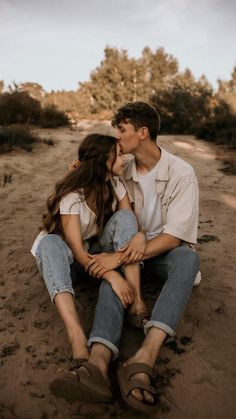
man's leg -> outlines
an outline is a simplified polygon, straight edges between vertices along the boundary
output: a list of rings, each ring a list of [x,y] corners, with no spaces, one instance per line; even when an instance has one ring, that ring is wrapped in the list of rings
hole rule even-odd
[[[88,358],[89,354],[87,346],[87,340],[79,320],[75,305],[74,296],[74,291],[71,279],[71,265],[73,262],[73,256],[69,248],[59,235],[49,234],[42,239],[36,252],[36,258],[39,269],[43,277],[52,301],[56,306],[60,316],[64,324],[72,350],[73,358]]]
[[[161,347],[167,336],[174,336],[177,324],[181,316],[186,305],[191,292],[194,280],[199,269],[199,260],[197,255],[191,248],[184,246],[180,246],[164,255],[151,259],[146,263],[153,269],[150,269],[158,278],[167,280],[154,306],[150,321],[146,323],[144,328],[146,336],[142,345],[135,355],[124,364],[127,365],[134,363],[145,363],[151,367],[153,367],[158,356]],[[140,390],[134,389],[132,395],[142,401],[144,397],[148,401],[153,401],[153,396],[144,390],[143,395]],[[148,383],[150,378],[145,374],[135,374],[133,377]]]

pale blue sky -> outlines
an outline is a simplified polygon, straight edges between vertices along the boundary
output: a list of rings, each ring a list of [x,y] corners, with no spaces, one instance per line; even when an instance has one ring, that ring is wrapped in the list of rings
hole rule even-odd
[[[104,49],[106,45],[127,49],[129,56],[139,57],[143,48],[148,45],[152,50],[161,47],[178,59],[181,71],[188,66],[197,78],[204,73],[212,84],[216,85],[217,78],[229,79],[236,61],[236,0],[66,0],[0,0],[0,81],[2,78],[7,86],[12,80],[18,83],[26,81],[39,82],[46,90],[69,89],[76,89],[79,81],[89,80],[90,72],[98,66],[104,55]]]

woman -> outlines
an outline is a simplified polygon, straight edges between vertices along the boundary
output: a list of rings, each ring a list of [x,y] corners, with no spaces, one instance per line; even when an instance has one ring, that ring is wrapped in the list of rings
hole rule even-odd
[[[141,298],[140,283],[140,268],[138,264],[123,265],[122,270],[118,268],[125,262],[122,258],[122,251],[119,251],[138,231],[136,218],[132,212],[125,188],[121,182],[112,177],[122,175],[123,158],[117,142],[114,137],[97,134],[91,134],[84,139],[79,149],[79,156],[80,164],[74,170],[69,172],[63,180],[57,183],[55,191],[47,201],[47,212],[43,217],[43,229],[36,239],[31,252],[36,256],[37,264],[46,284],[51,299],[55,304],[65,326],[72,350],[74,370],[90,358],[89,347],[96,342],[100,342],[109,348],[116,355],[112,338],[97,336],[97,332],[92,332],[88,343],[81,326],[74,302],[74,291],[71,279],[71,267],[76,263],[95,278],[100,278],[108,282],[124,307],[129,307],[129,312],[134,316],[141,312],[147,317],[145,302]],[[67,373],[54,380],[53,387],[54,393],[67,397],[66,384],[69,378]],[[77,388],[73,394],[69,385],[68,390],[68,398],[78,397]],[[89,370],[91,366],[86,363]]]

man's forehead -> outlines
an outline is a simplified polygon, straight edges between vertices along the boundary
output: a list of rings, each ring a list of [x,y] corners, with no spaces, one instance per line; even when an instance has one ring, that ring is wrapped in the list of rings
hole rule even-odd
[[[117,128],[119,128],[123,127],[123,128],[128,126],[132,126],[132,125],[129,120],[123,120],[125,121],[120,121],[117,126]]]

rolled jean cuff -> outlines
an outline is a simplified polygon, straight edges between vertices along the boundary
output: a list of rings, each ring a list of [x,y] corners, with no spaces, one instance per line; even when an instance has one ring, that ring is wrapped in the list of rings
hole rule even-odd
[[[51,293],[50,292],[50,297],[52,302],[55,303],[54,301],[57,294],[61,293],[65,293],[65,292],[69,293],[73,295],[75,295],[73,288],[65,287],[60,287],[62,288],[58,288]]]
[[[90,349],[93,343],[100,343],[104,345],[105,346],[110,349],[113,355],[113,360],[117,359],[118,355],[119,355],[119,351],[117,347],[111,342],[106,339],[105,339],[101,337],[92,337],[88,339],[87,345]]]
[[[160,329],[167,333],[168,335],[172,337],[176,334],[174,330],[164,323],[158,321],[150,320],[144,326],[144,331],[145,335],[146,335],[151,327],[155,327]]]

